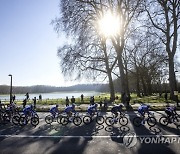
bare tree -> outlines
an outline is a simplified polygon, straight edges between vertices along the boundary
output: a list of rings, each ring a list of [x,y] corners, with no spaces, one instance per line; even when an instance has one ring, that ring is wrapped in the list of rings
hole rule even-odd
[[[171,97],[172,99],[176,99],[173,92],[177,90],[175,75],[174,64],[174,57],[176,53],[177,49],[178,33],[179,33],[180,23],[180,1],[178,0],[147,0],[149,1],[144,1],[145,3],[145,9],[146,11],[150,22],[147,22],[148,27],[152,30],[152,34],[156,36],[161,42],[163,44],[168,55],[169,71],[169,77],[170,91]],[[156,6],[157,7],[152,7],[152,6]]]
[[[97,6],[89,1],[73,0],[71,1],[62,1],[61,5],[62,13],[61,17],[54,20],[55,28],[57,33],[62,26],[65,32],[73,38],[71,45],[66,45],[58,50],[58,55],[61,59],[61,64],[63,73],[66,74],[68,73],[71,74],[76,71],[78,74],[78,78],[86,74],[86,78],[92,76],[91,73],[96,76],[102,75],[103,73],[108,77],[111,99],[114,100],[115,96],[113,81],[111,73],[115,65],[117,60],[113,53],[114,51],[112,50],[110,45],[106,43],[106,40],[98,35],[97,28],[95,23],[97,20],[100,8],[97,2]]]
[[[162,70],[164,65],[165,65],[167,57],[163,52],[161,45],[155,40],[153,35],[150,35],[148,31],[146,32],[141,34],[137,34],[132,37],[131,42],[132,42],[130,47],[128,48],[130,60],[129,61],[129,71],[134,75],[136,79],[137,91],[138,96],[140,96],[140,89],[144,89],[143,90],[144,95],[151,95],[152,93],[152,86],[153,84],[158,82],[160,77],[160,73],[159,75],[160,70]]]

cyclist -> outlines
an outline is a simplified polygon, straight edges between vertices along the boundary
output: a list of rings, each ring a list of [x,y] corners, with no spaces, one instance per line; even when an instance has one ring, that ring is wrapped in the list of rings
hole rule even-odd
[[[111,113],[115,114],[114,121],[117,122],[118,120],[117,119],[118,115],[118,111],[121,115],[123,105],[122,104],[118,104],[120,105],[117,105],[113,107],[112,106]]]
[[[75,104],[73,104],[71,105],[66,107],[64,111],[70,118],[72,116],[72,112],[76,113],[75,108]]]
[[[27,105],[23,110],[23,114],[24,112],[25,117],[30,116],[31,116],[31,113],[35,112],[33,108],[33,105]]]
[[[145,124],[145,119],[144,121],[145,117],[145,113],[151,114],[150,113],[149,111],[150,105],[142,105],[138,108],[138,112],[143,118],[143,119],[141,123],[141,124]]]
[[[15,114],[16,112],[17,107],[16,106],[15,102],[13,102],[9,104],[6,110],[8,112],[11,114]]]
[[[176,113],[176,107],[174,106],[170,106],[172,107],[167,107],[165,110],[166,115],[167,113],[168,119],[169,119],[175,115]],[[170,122],[171,122],[171,121],[170,120]]]
[[[61,112],[58,110],[58,104],[55,105],[57,106],[53,106],[50,110],[50,112],[55,119],[56,113],[57,113]]]
[[[88,106],[87,112],[92,116],[96,113],[94,112],[97,112],[97,108],[98,104],[96,104]]]

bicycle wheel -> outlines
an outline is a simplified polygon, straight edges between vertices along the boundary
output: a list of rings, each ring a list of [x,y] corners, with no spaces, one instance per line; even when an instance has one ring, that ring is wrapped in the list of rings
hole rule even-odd
[[[66,116],[62,116],[60,122],[62,125],[67,125],[69,122],[69,118]]]
[[[39,123],[39,118],[37,117],[32,117],[31,120],[31,125],[35,126],[36,127]]]
[[[153,117],[149,117],[147,120],[147,124],[151,127],[155,126],[157,122],[155,118]]]
[[[107,117],[105,121],[105,122],[108,126],[112,126],[114,124],[114,120],[113,119],[115,118],[111,117]]]
[[[10,122],[10,115],[8,113],[4,113],[3,118],[3,120],[5,123]]]
[[[102,125],[104,122],[104,117],[102,116],[97,116],[96,119],[96,123],[100,125]]]
[[[163,126],[167,126],[169,123],[169,121],[167,117],[162,117],[159,119],[159,123]]]
[[[173,123],[177,124],[175,125],[180,125],[180,117],[179,116],[175,116],[173,119]]]
[[[18,115],[14,115],[12,118],[12,122],[14,125],[18,125],[19,123],[20,116]]]
[[[135,117],[133,120],[133,124],[137,127],[141,126],[142,118],[138,117]]]
[[[53,121],[53,117],[51,115],[47,115],[45,118],[45,122],[48,124],[51,124]]]
[[[77,116],[78,117],[74,117],[73,119],[73,123],[77,126],[78,126],[82,123],[82,119],[81,118]]]
[[[88,125],[89,124],[92,122],[92,118],[89,116],[84,116],[83,119],[84,124]]]
[[[0,112],[0,123],[3,123],[3,116]]]
[[[19,119],[19,123],[22,127],[23,126],[27,125],[28,121],[26,117],[21,116]]]
[[[58,115],[57,117],[57,121],[60,125],[61,124],[61,120],[62,116],[60,115]]]
[[[128,118],[126,117],[120,117],[119,122],[122,126],[126,126],[128,123]]]

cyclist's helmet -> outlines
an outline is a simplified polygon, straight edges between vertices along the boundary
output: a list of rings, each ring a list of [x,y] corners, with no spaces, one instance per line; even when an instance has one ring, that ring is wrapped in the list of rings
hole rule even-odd
[[[150,108],[150,105],[147,105],[147,108]]]
[[[122,108],[123,106],[123,104],[119,104],[119,107]]]
[[[95,107],[98,107],[98,104],[96,102]]]
[[[59,105],[57,103],[56,105],[57,109]]]
[[[176,106],[173,106],[174,112],[176,110]]]

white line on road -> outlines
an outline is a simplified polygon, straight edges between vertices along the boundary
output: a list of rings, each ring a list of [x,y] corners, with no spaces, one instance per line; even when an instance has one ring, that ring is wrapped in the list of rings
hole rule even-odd
[[[57,136],[43,135],[45,136],[41,135],[40,136],[38,135],[0,135],[0,137],[4,137],[19,138],[83,138],[81,137],[86,138],[115,138],[117,137],[118,138],[122,136]],[[138,137],[154,137],[158,135],[136,135],[137,138]],[[166,137],[180,137],[180,135],[161,135],[159,136]],[[134,137],[136,136],[132,136],[132,137]],[[131,136],[127,136],[130,137],[131,137]]]

